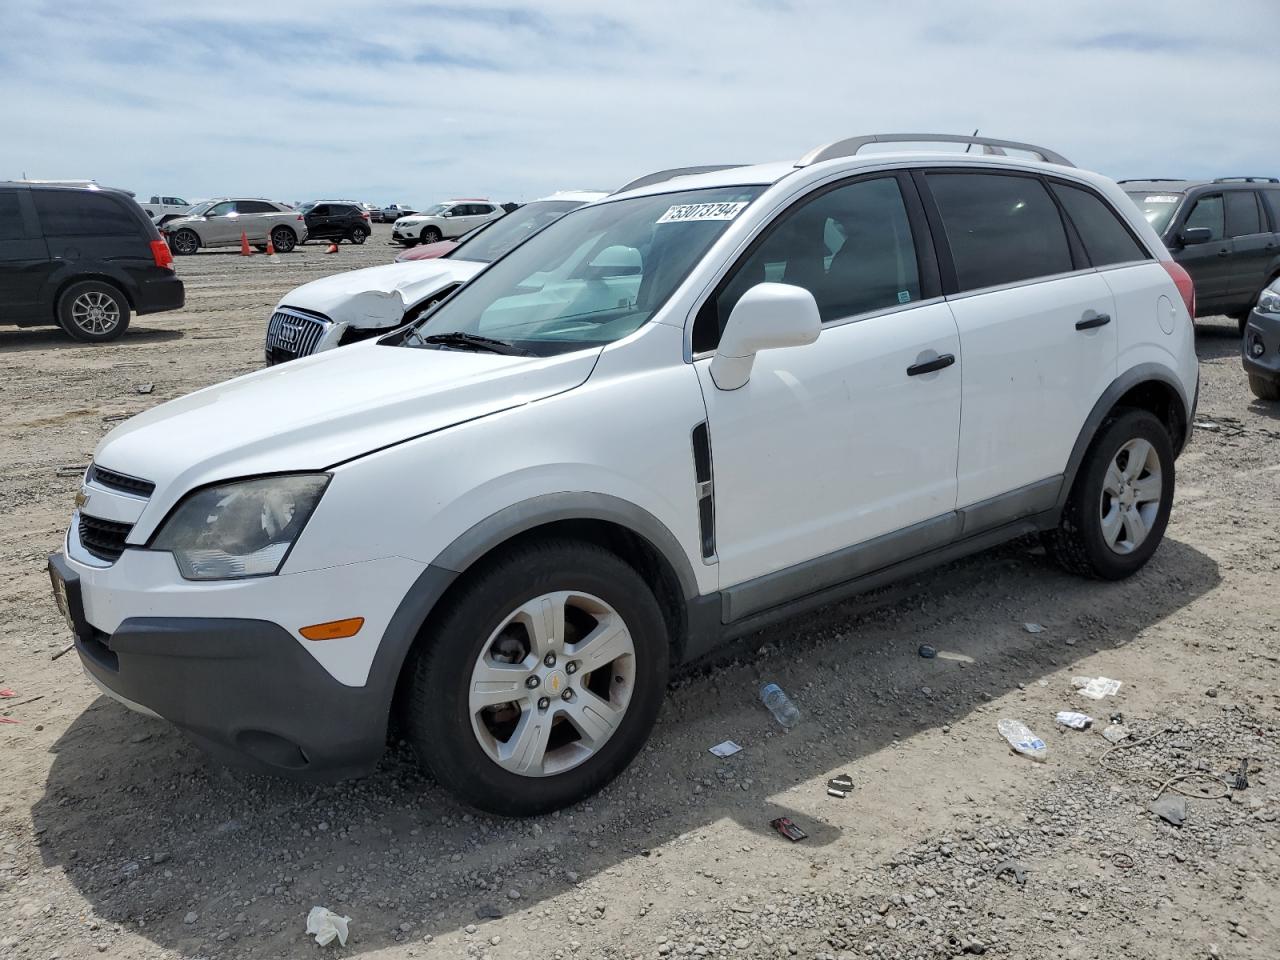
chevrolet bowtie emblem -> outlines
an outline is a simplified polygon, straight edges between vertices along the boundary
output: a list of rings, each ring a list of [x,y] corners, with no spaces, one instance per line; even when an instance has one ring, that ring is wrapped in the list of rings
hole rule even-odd
[[[82,490],[77,493],[75,499],[75,508],[78,510],[84,507],[88,504],[90,497],[85,491]]]

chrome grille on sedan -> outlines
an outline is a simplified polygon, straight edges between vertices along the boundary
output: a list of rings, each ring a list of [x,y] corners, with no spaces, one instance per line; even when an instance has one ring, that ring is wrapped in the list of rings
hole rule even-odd
[[[266,342],[266,360],[269,365],[311,355],[332,323],[327,319],[287,308],[281,308],[273,313],[269,321]]]

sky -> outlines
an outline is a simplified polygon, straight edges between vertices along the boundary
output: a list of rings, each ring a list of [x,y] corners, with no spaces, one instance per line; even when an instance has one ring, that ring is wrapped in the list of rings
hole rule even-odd
[[[86,178],[148,196],[259,196],[288,201],[337,198],[418,206],[462,195],[524,202],[560,189],[610,189],[645,173],[674,166],[795,159],[817,144],[865,133],[916,131],[971,133],[1044,144],[1083,166],[1116,177],[1280,175],[1280,127],[1272,108],[1280,92],[1280,57],[1274,45],[1280,0],[1013,2],[698,0],[487,2],[393,0],[208,0],[197,4],[162,0],[13,0],[5,5],[0,49],[0,178]]]

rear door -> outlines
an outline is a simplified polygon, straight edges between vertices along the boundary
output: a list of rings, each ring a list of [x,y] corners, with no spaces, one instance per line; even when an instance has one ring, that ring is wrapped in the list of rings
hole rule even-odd
[[[237,209],[241,226],[251,242],[265,243],[271,230],[280,219],[280,212],[274,204],[259,200],[237,200]]]
[[[1096,398],[1116,377],[1117,334],[1112,291],[1068,235],[1063,213],[1041,177],[1014,173],[937,170],[918,177],[936,204],[939,243],[944,237],[943,280],[959,331],[964,368],[956,505],[964,509],[1011,493],[985,512],[971,511],[969,516],[1003,520],[1001,510],[1021,505],[1023,513],[1050,507],[1072,448]]]
[[[1228,309],[1236,310],[1250,307],[1269,279],[1269,268],[1275,252],[1275,240],[1269,228],[1268,219],[1261,207],[1258,191],[1241,189],[1224,192],[1227,233],[1231,239],[1233,252],[1228,293],[1231,301]]]
[[[29,191],[14,189],[0,189],[0,325],[37,319],[41,292],[51,267],[48,249],[38,229],[30,204]]]
[[[1205,227],[1210,230],[1210,242],[1184,245],[1176,251],[1176,260],[1191,274],[1197,298],[1197,312],[1203,315],[1220,311],[1230,299],[1232,244],[1227,234],[1223,193],[1219,192],[1199,196],[1191,203],[1181,228]]]

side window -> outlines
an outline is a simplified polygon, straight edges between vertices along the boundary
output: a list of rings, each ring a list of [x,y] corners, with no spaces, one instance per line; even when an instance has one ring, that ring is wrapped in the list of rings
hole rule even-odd
[[[43,232],[53,236],[139,236],[142,232],[141,225],[131,212],[112,196],[88,191],[34,190],[32,195]]]
[[[161,202],[160,198],[156,196],[152,196],[149,202],[153,204],[157,204]]]
[[[475,215],[490,215],[493,211],[493,206],[486,204],[481,204],[473,206],[473,211]]]
[[[317,205],[309,212],[316,217],[326,217],[331,215],[331,208],[327,205]]]
[[[698,320],[695,329],[695,350],[713,349],[735,304],[745,291],[761,282],[779,282],[805,287],[815,296],[823,323],[920,300],[919,270],[906,208],[896,177],[880,177],[839,186],[799,203],[777,217],[753,251],[739,263]]]
[[[1211,241],[1224,240],[1225,232],[1223,198],[1221,194],[1207,196],[1203,196],[1198,199],[1190,211],[1184,224],[1185,228],[1204,227],[1210,228],[1211,233]]]
[[[275,205],[264,201],[256,200],[237,201],[237,211],[244,214],[274,213],[279,212]]]
[[[174,197],[166,197],[162,199],[166,205],[184,206],[188,206],[187,202],[182,199]]]
[[[1262,233],[1262,223],[1254,191],[1248,190],[1227,192],[1224,196],[1228,235],[1232,237],[1241,237]]]
[[[211,209],[207,211],[206,216],[227,216],[236,211],[236,205],[235,201],[224,201],[214,205]]]
[[[0,191],[0,240],[10,240],[23,238],[25,233],[18,193],[12,190]]]
[[[1269,208],[1270,214],[1270,229],[1274,232],[1280,232],[1280,189],[1266,189],[1260,196],[1263,203],[1264,208]]]
[[[1080,236],[1092,265],[1098,266],[1150,259],[1150,254],[1144,250],[1121,220],[1106,203],[1088,190],[1055,182],[1052,187]]]
[[[1070,248],[1058,209],[1040,181],[1031,177],[981,173],[929,173],[926,178],[938,207],[955,264],[960,290],[965,291],[1069,272],[1073,269]]]

